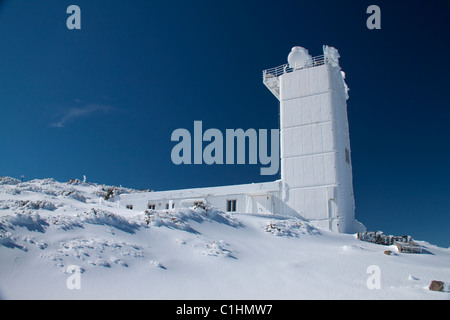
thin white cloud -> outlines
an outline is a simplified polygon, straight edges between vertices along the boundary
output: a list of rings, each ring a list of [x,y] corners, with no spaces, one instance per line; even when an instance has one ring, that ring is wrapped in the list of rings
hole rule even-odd
[[[61,128],[65,126],[67,122],[71,122],[80,118],[87,117],[92,114],[99,113],[106,114],[114,110],[115,108],[111,106],[107,105],[97,104],[89,104],[82,107],[74,107],[67,109],[63,115],[59,119],[59,120],[51,124],[52,127],[56,127]]]

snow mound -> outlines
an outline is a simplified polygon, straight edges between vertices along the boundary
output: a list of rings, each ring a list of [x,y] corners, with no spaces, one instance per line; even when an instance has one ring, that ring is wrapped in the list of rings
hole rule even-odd
[[[287,220],[275,221],[271,221],[264,227],[265,231],[270,233],[276,236],[283,237],[299,237],[302,235],[321,235],[320,230],[303,220],[295,219],[289,219]]]
[[[3,200],[5,201],[0,201],[0,210],[8,209],[17,210],[30,210],[34,209],[35,210],[42,209],[46,210],[53,211],[57,209],[57,204],[56,206],[53,202],[46,200],[39,200],[35,201],[27,200]]]
[[[49,225],[45,220],[41,218],[39,214],[35,212],[26,212],[22,213],[18,213],[11,215],[1,217],[0,224],[0,229],[5,230],[14,230],[15,227],[24,227],[30,231],[44,232],[44,228]]]
[[[12,235],[11,232],[5,232],[0,230],[0,246],[3,246],[7,248],[18,248],[18,249],[26,251],[26,248],[16,243],[17,239],[17,238]]]
[[[216,241],[213,241],[215,240],[205,243],[205,245],[206,251],[203,252],[205,255],[219,257],[223,256],[224,257],[230,257],[235,258],[231,255],[231,251],[226,248],[230,245],[228,244],[222,240]]]
[[[0,177],[0,185],[16,185],[20,183],[20,180],[9,177]]]
[[[22,200],[33,195],[47,196],[60,199],[63,198],[71,198],[83,202],[88,202],[93,200],[98,201],[98,198],[101,197],[106,200],[113,200],[115,196],[124,193],[137,193],[142,191],[134,190],[129,188],[119,187],[80,181],[79,179],[72,179],[65,183],[63,182],[59,182],[52,178],[40,179],[36,179],[25,182],[9,177],[0,177],[0,186],[2,186],[1,193],[15,195],[20,195]]]
[[[44,254],[41,254],[41,258],[51,261],[55,266],[59,267],[62,272],[66,271],[65,267],[72,265],[80,266],[85,272],[90,266],[111,268],[114,264],[123,267],[128,267],[127,258],[142,258],[141,247],[135,244],[107,239],[96,238],[82,239],[76,239],[65,242],[61,242],[59,246],[46,251]]]
[[[194,233],[199,233],[190,224],[190,222],[203,223],[207,222],[212,223],[219,223],[237,228],[243,226],[237,220],[230,215],[214,209],[210,208],[206,210],[201,208],[181,208],[183,209],[169,210],[146,210],[143,215],[143,219],[147,225],[158,227],[167,227]]]
[[[123,217],[113,213],[106,210],[92,208],[92,209],[87,212],[82,213],[77,215],[80,223],[85,223],[101,225],[109,226],[129,233],[133,233],[142,225],[137,222],[132,219],[127,219]]]
[[[125,218],[104,210],[96,209],[93,208],[87,212],[79,213],[75,216],[55,215],[57,216],[45,216],[41,217],[37,212],[31,211],[9,215],[0,216],[0,230],[15,230],[15,227],[23,227],[31,231],[36,231],[44,233],[48,227],[55,227],[61,230],[69,230],[75,227],[82,228],[87,224],[102,225],[111,227],[130,233],[139,228],[141,225],[132,219],[128,220]]]

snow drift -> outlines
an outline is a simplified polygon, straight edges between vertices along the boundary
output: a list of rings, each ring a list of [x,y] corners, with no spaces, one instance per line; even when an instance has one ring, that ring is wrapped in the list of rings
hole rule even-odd
[[[176,210],[149,210],[142,212],[118,208],[116,200],[118,194],[138,191],[118,187],[101,185],[74,180],[64,184],[49,178],[24,182],[4,176],[0,181],[0,297],[6,299],[275,299],[450,299],[450,251],[419,240],[424,249],[422,254],[404,254],[392,247],[359,241],[354,235],[338,234],[315,227],[306,221],[289,217],[261,215],[229,214],[209,208],[187,208]],[[367,282],[375,275],[370,272],[372,266],[378,266],[380,288],[371,289]],[[442,280],[445,284],[442,293],[428,290],[431,280]],[[79,289],[68,286],[68,280],[75,272],[79,272]]]

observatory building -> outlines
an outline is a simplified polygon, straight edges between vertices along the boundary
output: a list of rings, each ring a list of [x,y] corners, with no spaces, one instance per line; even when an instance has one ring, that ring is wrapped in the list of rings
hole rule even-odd
[[[360,231],[365,227],[355,220],[355,208],[352,179],[352,167],[347,108],[348,90],[345,80],[345,76],[339,65],[339,53],[334,47],[323,46],[323,55],[312,57],[304,47],[294,47],[288,56],[288,63],[280,66],[263,71],[263,82],[280,102],[280,135],[281,179],[272,182],[167,191],[150,192],[120,195],[120,204],[129,209],[142,211],[148,209],[157,210],[172,209],[202,204],[228,212],[291,216],[302,217],[318,226],[337,232],[350,233]]]

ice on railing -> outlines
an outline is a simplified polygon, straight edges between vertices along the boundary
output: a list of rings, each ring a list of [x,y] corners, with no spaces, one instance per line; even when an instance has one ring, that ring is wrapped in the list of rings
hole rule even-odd
[[[291,67],[289,63],[276,67],[267,69],[263,71],[263,80],[266,81],[277,78],[283,74],[292,72],[296,70],[318,66],[327,63],[327,58],[323,55],[320,56],[312,57],[305,60],[304,64],[298,64],[300,63],[295,64],[295,68]],[[296,67],[300,65],[302,67]]]
[[[293,47],[291,51],[288,56],[288,63],[280,66],[264,70],[263,73],[263,78],[264,82],[274,80],[272,79],[277,78],[283,74],[292,72],[295,70],[319,66],[325,64],[329,64],[334,67],[339,67],[339,61],[340,55],[337,49],[331,46],[323,45],[323,55],[313,57],[309,54],[308,50],[302,47],[297,46]]]

